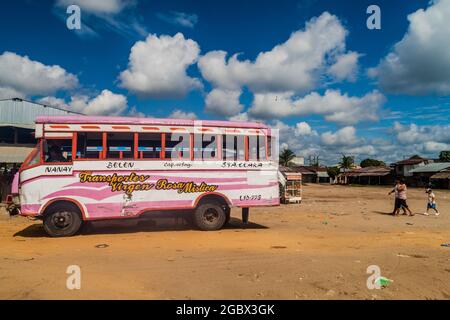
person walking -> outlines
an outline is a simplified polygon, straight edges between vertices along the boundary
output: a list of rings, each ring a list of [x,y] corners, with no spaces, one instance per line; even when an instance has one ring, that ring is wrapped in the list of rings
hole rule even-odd
[[[431,188],[429,188],[426,190],[427,196],[428,194],[427,208],[426,212],[423,214],[429,216],[429,209],[433,209],[435,211],[435,215],[438,216],[439,214],[439,210],[438,212],[436,201],[436,197],[434,193]]]
[[[409,208],[406,201],[407,201],[407,187],[403,179],[397,179],[396,182],[394,189],[389,192],[389,195],[393,193],[395,193],[395,202],[393,214],[394,216],[398,216],[401,208],[403,209],[403,214],[406,214],[407,211],[410,217],[414,215]]]

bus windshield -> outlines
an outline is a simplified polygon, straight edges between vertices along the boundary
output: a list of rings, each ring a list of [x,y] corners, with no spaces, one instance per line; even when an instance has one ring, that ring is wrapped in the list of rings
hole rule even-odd
[[[36,164],[40,163],[40,143],[38,142],[35,148],[34,147],[28,156],[24,161],[22,164],[21,169],[29,167]]]

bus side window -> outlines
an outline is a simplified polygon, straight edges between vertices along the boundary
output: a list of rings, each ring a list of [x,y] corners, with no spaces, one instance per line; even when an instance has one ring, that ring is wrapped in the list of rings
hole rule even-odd
[[[194,159],[212,160],[216,159],[218,151],[217,148],[217,136],[210,134],[194,134]]]
[[[248,144],[249,160],[251,160],[255,161],[259,160],[259,153],[258,155],[259,149],[259,141],[258,136],[249,136],[248,138],[249,142]]]
[[[245,136],[241,135],[222,135],[222,150],[223,160],[232,161],[245,161]]]
[[[102,133],[96,132],[78,132],[77,135],[77,142],[76,159],[100,159],[102,154],[103,148],[102,137]]]
[[[117,133],[107,133],[107,158],[118,159],[129,159],[133,158],[134,154],[134,133],[125,133],[119,132]]]
[[[72,139],[47,139],[43,141],[44,145],[44,161],[49,163],[52,162],[70,162],[72,155]]]
[[[183,133],[166,133],[165,138],[165,159],[179,160],[180,159],[190,159],[190,138],[189,134]]]
[[[261,161],[265,161],[267,160],[266,153],[266,136],[264,135],[258,135],[258,142],[259,140],[258,147],[259,145],[258,154],[258,160]]]
[[[271,136],[267,136],[267,158],[268,160],[272,160],[272,138]]]
[[[264,161],[266,160],[266,139],[264,135],[256,135],[254,136],[249,136],[249,160]]]
[[[149,159],[147,158],[155,159],[159,159],[161,154],[161,149],[162,145],[161,141],[162,133],[140,133],[138,140],[138,159]]]

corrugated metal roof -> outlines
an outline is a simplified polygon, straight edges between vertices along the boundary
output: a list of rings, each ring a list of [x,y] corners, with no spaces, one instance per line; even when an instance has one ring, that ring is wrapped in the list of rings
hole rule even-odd
[[[78,114],[78,113],[54,107],[36,103],[25,100],[15,98],[15,99],[0,100],[0,124],[7,125],[24,127],[25,126],[34,128],[36,116],[48,116],[63,115]]]
[[[409,171],[411,173],[424,173],[439,172],[445,169],[450,168],[450,162],[444,162],[440,163],[433,163],[418,167]]]
[[[356,169],[343,173],[340,174],[343,176],[355,177],[362,176],[368,176],[366,177],[373,176],[385,176],[390,174],[391,173],[391,169],[387,167],[381,166],[370,166],[372,167],[368,167]]]
[[[321,171],[317,172],[319,178],[329,178],[329,176],[327,172],[326,172]]]
[[[428,160],[428,159],[420,157],[421,156],[416,155],[409,158],[410,159],[405,159],[397,162],[394,164],[401,165],[411,165],[418,164],[423,162],[427,162]]]
[[[430,179],[450,179],[450,170],[445,170],[447,171],[443,171],[435,174],[430,177]]]

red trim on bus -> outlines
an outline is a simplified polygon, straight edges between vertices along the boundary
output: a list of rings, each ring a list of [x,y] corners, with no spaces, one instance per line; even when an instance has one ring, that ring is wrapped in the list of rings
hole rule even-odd
[[[144,130],[158,131],[161,130],[157,127],[147,127],[145,126],[141,128]]]
[[[232,204],[230,200],[223,194],[218,192],[205,192],[207,193],[203,193],[197,197],[197,198],[194,202],[194,204],[192,208],[195,208],[200,200],[205,196],[212,195],[216,195],[222,197],[230,207]]]
[[[132,129],[128,126],[112,126],[113,129],[124,130],[130,130]]]
[[[248,151],[249,145],[249,138],[250,137],[246,136],[244,138],[244,148],[245,158],[244,156],[245,161],[249,161],[249,149]]]
[[[139,157],[138,154],[138,143],[139,139],[138,134],[136,131],[134,134],[134,153],[133,157],[137,159]]]
[[[86,129],[100,129],[100,126],[90,125],[82,125],[81,128]]]
[[[108,133],[104,132],[102,134],[102,152],[99,152],[99,158],[101,159],[105,159],[107,156],[107,134]]]
[[[76,200],[71,198],[67,198],[63,197],[64,198],[56,198],[49,201],[44,205],[38,213],[39,215],[43,215],[43,212],[45,212],[45,209],[51,204],[58,201],[66,201],[74,203],[80,210],[82,214],[82,219],[85,220],[86,220],[86,215],[82,205]]]
[[[26,169],[28,169],[40,165],[40,162],[29,166],[26,164],[37,154],[38,150],[37,148],[34,148],[30,153],[25,159],[21,166],[20,165],[19,172],[20,172]],[[40,143],[40,142],[41,141],[37,142]]]
[[[167,134],[163,133],[161,135],[161,147],[160,158],[164,160],[165,158],[165,150],[166,142],[165,144],[166,140],[165,142],[166,135]]]
[[[68,129],[71,127],[68,125],[50,125],[50,128],[57,129]]]
[[[192,133],[190,133],[190,160],[193,161],[194,159],[194,134]]]
[[[40,162],[41,164],[45,162],[44,154],[43,145],[43,141],[45,140],[41,139],[40,140]]]
[[[77,132],[74,132],[72,138],[72,160],[73,162],[76,158],[77,148],[77,139],[78,135]]]

